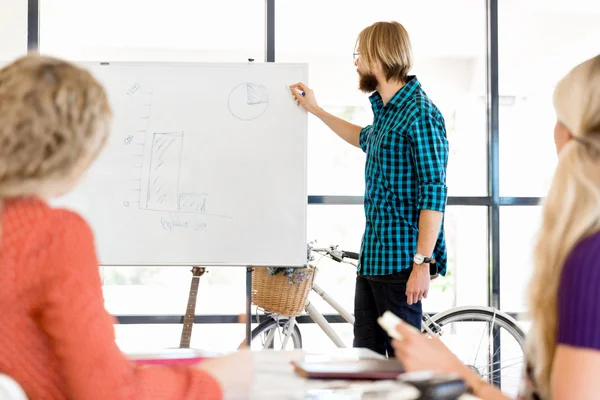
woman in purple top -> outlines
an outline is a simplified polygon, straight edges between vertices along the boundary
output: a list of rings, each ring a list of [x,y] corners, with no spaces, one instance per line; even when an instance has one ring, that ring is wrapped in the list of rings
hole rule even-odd
[[[530,312],[533,324],[529,335],[526,355],[528,367],[520,399],[600,399],[600,55],[577,66],[557,85],[554,95],[554,106],[557,118],[554,134],[554,138],[559,159],[551,187],[544,204],[543,220],[535,249],[535,268],[530,287]],[[396,354],[408,370],[428,370],[460,373],[477,397],[490,400],[508,399],[499,390],[484,382],[464,365],[436,338],[429,340],[403,323],[396,327],[405,339],[393,341]]]

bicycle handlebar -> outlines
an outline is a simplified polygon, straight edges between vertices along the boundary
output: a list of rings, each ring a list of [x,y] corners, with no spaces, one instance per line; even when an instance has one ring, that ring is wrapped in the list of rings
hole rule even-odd
[[[343,256],[351,259],[358,260],[359,258],[359,254],[355,252],[345,251],[343,251]]]
[[[338,250],[337,246],[331,246],[324,248],[316,248],[312,246],[311,242],[308,247],[309,253],[309,259],[310,257],[310,253],[313,252],[321,254],[327,256],[335,261],[340,262],[355,264],[343,259],[359,260],[359,254],[355,252],[349,251]]]

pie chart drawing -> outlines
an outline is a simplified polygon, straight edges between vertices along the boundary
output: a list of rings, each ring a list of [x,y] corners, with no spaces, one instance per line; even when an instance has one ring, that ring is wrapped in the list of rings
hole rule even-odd
[[[232,115],[241,120],[246,121],[254,120],[262,115],[267,109],[269,105],[269,93],[263,84],[246,82],[238,85],[230,92],[228,100],[228,106]]]

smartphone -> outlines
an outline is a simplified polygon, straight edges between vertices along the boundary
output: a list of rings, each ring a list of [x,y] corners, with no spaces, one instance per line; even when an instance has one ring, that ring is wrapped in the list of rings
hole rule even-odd
[[[455,400],[459,398],[468,391],[468,385],[457,375],[452,375],[428,372],[417,372],[413,373],[406,373],[399,376],[397,379],[416,388],[421,394],[418,400]]]

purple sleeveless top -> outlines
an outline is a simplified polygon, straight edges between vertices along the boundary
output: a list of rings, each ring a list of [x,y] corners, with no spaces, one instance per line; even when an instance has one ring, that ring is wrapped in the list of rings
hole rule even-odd
[[[600,231],[578,242],[565,261],[558,291],[558,322],[557,345],[567,345],[573,347],[600,350]],[[531,368],[528,368],[524,391],[521,398],[526,399],[542,399],[535,391],[535,384],[531,377]]]

